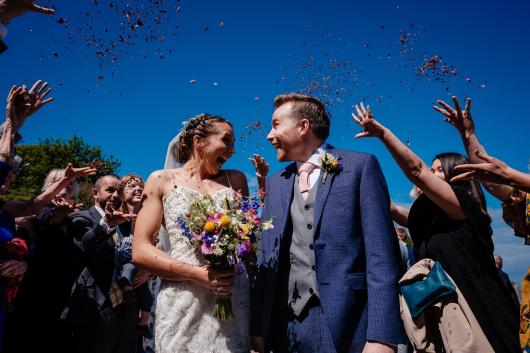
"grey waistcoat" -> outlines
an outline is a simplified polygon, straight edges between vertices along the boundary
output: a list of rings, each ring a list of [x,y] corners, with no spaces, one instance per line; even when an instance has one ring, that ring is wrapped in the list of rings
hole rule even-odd
[[[290,211],[293,227],[292,239],[290,249],[290,269],[288,287],[289,300],[288,305],[293,311],[298,317],[313,294],[318,296],[315,267],[315,256],[313,246],[313,213],[316,195],[317,185],[315,184],[309,191],[307,200],[304,200],[299,190],[298,183],[299,178],[296,176],[294,182],[293,200],[291,204]]]

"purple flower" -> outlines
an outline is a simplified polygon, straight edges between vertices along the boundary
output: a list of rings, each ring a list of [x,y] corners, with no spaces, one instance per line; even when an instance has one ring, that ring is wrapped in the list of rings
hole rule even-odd
[[[243,243],[238,244],[237,249],[237,254],[239,258],[243,258],[250,253],[250,241],[246,241]]]

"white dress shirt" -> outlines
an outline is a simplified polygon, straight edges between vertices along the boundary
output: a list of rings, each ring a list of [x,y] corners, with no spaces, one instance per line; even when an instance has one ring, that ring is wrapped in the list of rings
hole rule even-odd
[[[316,166],[313,171],[309,174],[309,189],[310,189],[314,186],[320,175],[321,170],[320,169],[320,159],[323,154],[326,153],[328,146],[326,142],[324,142],[313,154],[306,162],[310,162]],[[297,168],[301,168],[299,167],[304,163],[297,162]]]
[[[104,218],[105,216],[105,212],[102,208],[97,205],[95,205],[96,210],[99,212],[102,217],[100,221],[100,224],[107,234],[109,234],[113,232],[116,228],[117,227],[111,227],[106,223]],[[121,240],[123,237],[119,231],[119,228],[117,232]]]

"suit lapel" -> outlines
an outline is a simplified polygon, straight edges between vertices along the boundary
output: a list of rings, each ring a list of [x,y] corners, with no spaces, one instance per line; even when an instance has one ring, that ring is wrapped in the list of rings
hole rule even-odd
[[[99,225],[102,218],[101,214],[99,212],[95,207],[96,206],[92,206],[89,210],[89,214],[90,214],[94,222],[94,225]],[[117,245],[116,244],[116,238],[114,235],[108,238],[107,241],[107,242],[113,246]]]
[[[281,220],[278,225],[278,229],[281,230],[280,237],[281,238],[285,232],[287,221],[291,210],[289,210],[293,194],[293,190],[296,170],[296,163],[291,163],[280,176],[280,183],[279,187],[280,197],[280,201],[278,207],[278,212],[273,212],[278,215]]]
[[[323,178],[325,173],[321,170],[319,178],[317,181],[317,192],[315,202],[314,216],[313,220],[314,228],[313,228],[315,232],[318,227],[316,226],[319,224],[323,211],[326,202],[334,179],[337,173],[329,173],[326,178],[325,183],[322,183]],[[326,152],[332,154],[334,149],[330,145]]]
[[[95,221],[95,224],[99,224],[99,221],[100,223],[102,217],[100,213],[98,211],[95,206],[93,206],[89,209],[89,213],[94,221]]]

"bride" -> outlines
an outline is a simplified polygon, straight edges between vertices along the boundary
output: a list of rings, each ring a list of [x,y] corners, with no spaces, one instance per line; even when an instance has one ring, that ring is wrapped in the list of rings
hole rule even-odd
[[[231,123],[222,117],[205,114],[200,114],[186,122],[181,131],[169,146],[165,164],[183,165],[179,168],[155,171],[149,177],[145,186],[142,205],[137,217],[133,248],[133,262],[160,277],[162,281],[156,304],[155,339],[155,349],[157,353],[175,352],[214,352],[218,353],[249,352],[250,293],[248,276],[242,268],[235,271],[214,271],[208,267],[202,255],[193,248],[178,226],[178,216],[187,212],[191,202],[205,195],[210,195],[218,204],[238,190],[244,195],[248,195],[248,187],[245,175],[241,172],[233,170],[221,170],[222,165],[234,154],[234,135]],[[234,317],[225,321],[216,319],[211,312],[217,297],[231,297]],[[167,233],[167,253],[158,248],[154,244],[161,224]]]

